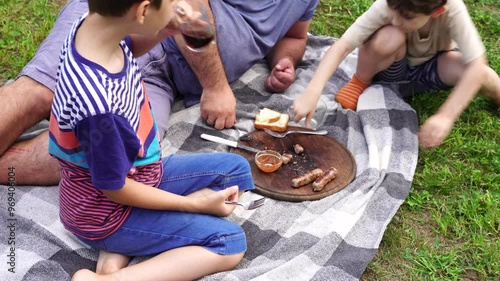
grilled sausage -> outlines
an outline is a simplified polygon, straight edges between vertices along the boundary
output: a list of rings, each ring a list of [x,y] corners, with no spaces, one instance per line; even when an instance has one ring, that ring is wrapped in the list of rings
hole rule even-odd
[[[317,168],[313,170],[308,172],[303,175],[296,177],[292,179],[292,187],[296,187],[295,188],[303,186],[311,182],[312,182],[320,176],[323,172],[321,169]]]
[[[313,191],[321,191],[326,185],[326,184],[332,180],[337,176],[338,172],[336,168],[332,167],[331,167],[323,173],[314,181],[312,185],[313,187]]]
[[[299,144],[294,144],[293,147],[296,154],[300,154],[304,152],[304,148]]]
[[[281,157],[283,164],[285,164],[285,165],[289,163],[293,160],[293,155],[287,152],[286,152],[282,154]]]

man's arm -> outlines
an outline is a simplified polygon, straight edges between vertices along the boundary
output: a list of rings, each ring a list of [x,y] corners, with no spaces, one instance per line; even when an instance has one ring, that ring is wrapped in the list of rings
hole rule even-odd
[[[223,64],[216,44],[209,44],[204,52],[193,52],[187,49],[184,39],[181,35],[174,36],[180,51],[197,77],[203,89],[203,91],[200,102],[200,109],[202,119],[207,121],[208,125],[212,125],[217,129],[231,128],[235,123],[236,119],[236,100],[230,87],[225,73]],[[208,8],[208,14],[212,21],[214,20],[211,8]],[[208,7],[210,7],[208,0],[201,0]]]
[[[301,60],[305,52],[307,41],[307,34],[310,24],[310,20],[306,21],[297,21],[284,36],[274,47],[266,57],[271,72],[265,82],[266,89],[271,92],[280,92],[286,90],[293,82],[295,78],[295,67]]]
[[[295,67],[301,60],[305,52],[307,41],[307,34],[310,24],[310,20],[306,21],[297,21],[290,29],[281,40],[277,42],[275,46],[267,56],[266,58],[268,62],[270,69],[274,68],[282,58],[289,58],[292,62]]]

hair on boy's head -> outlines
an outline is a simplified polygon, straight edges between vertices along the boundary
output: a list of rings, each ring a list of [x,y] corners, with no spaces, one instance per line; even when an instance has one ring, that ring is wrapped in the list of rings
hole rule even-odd
[[[89,9],[89,13],[95,13],[99,14],[103,16],[118,17],[125,15],[128,10],[136,3],[140,3],[146,0],[88,0]],[[162,4],[162,0],[148,0],[151,2],[151,6],[156,9],[160,8]]]
[[[434,10],[445,5],[447,2],[447,0],[387,0],[388,6],[399,13],[403,16],[411,14],[418,13],[426,15],[431,15]]]

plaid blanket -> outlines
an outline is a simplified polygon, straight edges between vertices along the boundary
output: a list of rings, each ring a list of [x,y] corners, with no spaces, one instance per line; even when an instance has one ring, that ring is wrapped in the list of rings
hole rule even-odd
[[[360,98],[357,112],[341,109],[333,99],[334,94],[354,74],[358,53],[354,51],[341,65],[327,84],[322,98],[327,101],[328,111],[324,128],[351,151],[357,161],[357,174],[355,180],[340,192],[317,201],[287,202],[268,199],[265,205],[249,212],[238,207],[228,219],[242,226],[247,234],[248,250],[243,261],[232,271],[206,276],[203,280],[358,280],[375,254],[388,224],[409,193],[418,157],[418,144],[416,135],[418,123],[414,110],[402,100],[394,86],[388,85],[372,85]],[[14,187],[0,186],[0,216],[4,226],[0,228],[1,261],[0,280],[69,280],[71,275],[80,268],[94,269],[98,252],[88,248],[63,228],[58,216],[58,187]],[[310,36],[304,59],[298,67],[296,82],[283,94],[268,94],[262,86],[269,71],[265,61],[258,63],[232,85],[237,101],[237,113],[238,121],[234,129],[218,131],[205,125],[200,119],[198,106],[185,109],[180,101],[175,102],[166,139],[162,142],[164,154],[202,152],[227,151],[229,147],[201,140],[200,134],[207,133],[235,140],[242,134],[253,131],[253,114],[266,107],[285,112],[295,97],[302,93],[323,55],[335,39],[326,37]],[[245,194],[243,200],[256,198],[261,196],[251,192]],[[135,257],[131,263],[136,263],[149,257]]]

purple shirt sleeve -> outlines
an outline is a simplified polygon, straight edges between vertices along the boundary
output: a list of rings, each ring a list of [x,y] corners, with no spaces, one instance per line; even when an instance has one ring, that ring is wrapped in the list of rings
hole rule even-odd
[[[108,190],[117,190],[123,187],[127,174],[132,167],[140,148],[140,143],[134,130],[124,118],[110,113],[87,117],[80,121],[75,128],[75,133],[82,147],[88,164],[93,184],[96,188]]]

